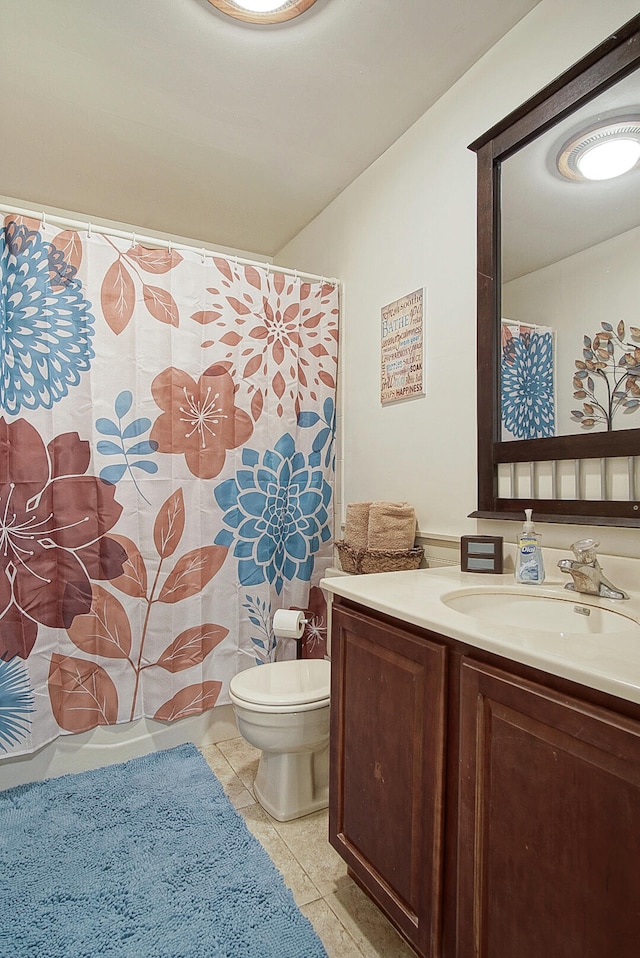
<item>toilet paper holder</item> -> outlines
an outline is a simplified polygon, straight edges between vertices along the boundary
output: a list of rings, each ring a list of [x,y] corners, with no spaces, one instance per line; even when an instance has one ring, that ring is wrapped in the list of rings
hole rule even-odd
[[[273,620],[273,630],[276,638],[282,638],[293,639],[296,643],[296,659],[302,659],[302,648],[305,630],[309,620],[305,617],[305,613],[301,610],[289,609],[279,609],[274,613]]]

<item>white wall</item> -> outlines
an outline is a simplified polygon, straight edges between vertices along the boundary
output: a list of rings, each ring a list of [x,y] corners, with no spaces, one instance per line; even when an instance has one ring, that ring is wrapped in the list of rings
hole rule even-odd
[[[638,12],[636,0],[544,0],[486,55],[399,140],[278,254],[277,261],[339,277],[344,284],[341,401],[343,503],[371,499],[405,499],[415,504],[421,532],[456,536],[477,531],[514,537],[517,527],[514,522],[476,522],[465,517],[476,507],[476,440],[475,377],[476,361],[475,156],[466,146]],[[427,397],[382,408],[379,399],[380,307],[421,286],[428,288]],[[637,554],[638,533],[630,530],[599,529],[602,551]],[[545,542],[563,547],[586,532],[584,528],[548,525],[544,528]]]

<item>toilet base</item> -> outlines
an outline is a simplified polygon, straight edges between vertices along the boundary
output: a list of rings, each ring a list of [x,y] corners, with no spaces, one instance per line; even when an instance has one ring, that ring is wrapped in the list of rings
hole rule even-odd
[[[290,752],[262,752],[254,785],[254,793],[259,803],[268,814],[277,821],[289,821],[328,807],[329,787],[329,743],[316,752],[309,750]]]

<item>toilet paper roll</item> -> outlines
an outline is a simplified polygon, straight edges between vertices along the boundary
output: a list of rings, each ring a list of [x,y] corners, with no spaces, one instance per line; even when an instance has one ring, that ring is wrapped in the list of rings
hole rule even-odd
[[[303,611],[280,609],[275,612],[273,619],[273,626],[274,632],[277,637],[284,638],[301,639],[306,624]]]

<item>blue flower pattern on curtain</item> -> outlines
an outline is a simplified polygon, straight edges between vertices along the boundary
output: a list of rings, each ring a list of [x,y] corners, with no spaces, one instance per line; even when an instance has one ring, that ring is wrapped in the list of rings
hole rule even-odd
[[[30,229],[24,224],[11,221],[0,233],[0,320],[2,364],[2,376],[0,380],[0,404],[7,413],[14,414],[22,409],[50,408],[80,382],[80,374],[89,370],[94,354],[92,345],[94,318],[90,312],[91,304],[85,297],[74,266],[66,261],[62,252],[43,240],[38,232]]]
[[[29,685],[27,673],[23,663],[17,657],[7,662],[0,659],[0,750],[7,752],[11,746],[19,742],[31,724],[30,714],[34,712],[33,693]]]
[[[315,553],[331,536],[329,512],[332,490],[321,469],[313,469],[303,454],[296,451],[293,437],[286,433],[275,445],[261,456],[256,450],[245,448],[242,453],[243,469],[237,471],[235,477],[220,484],[214,491],[216,501],[226,511],[222,519],[234,532],[221,531],[214,543],[230,546],[235,539],[234,555],[238,560],[239,581],[244,585],[253,585],[268,581],[280,596],[285,580],[299,579],[308,582],[313,572]]]

